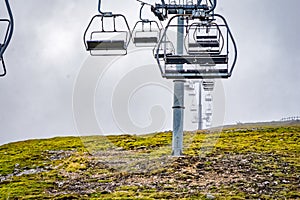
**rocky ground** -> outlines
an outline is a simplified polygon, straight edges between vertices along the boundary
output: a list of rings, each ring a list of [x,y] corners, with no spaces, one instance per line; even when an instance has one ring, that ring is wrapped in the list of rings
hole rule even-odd
[[[250,154],[222,154],[224,155],[213,154],[203,158],[188,156],[177,158],[162,159],[164,163],[153,169],[144,171],[131,171],[127,169],[123,170],[112,168],[111,165],[97,160],[105,160],[105,157],[89,157],[88,169],[77,172],[73,172],[69,173],[63,170],[59,172],[67,181],[57,182],[57,188],[49,189],[47,192],[53,195],[62,194],[73,194],[88,195],[97,193],[100,194],[112,194],[118,192],[121,196],[125,196],[129,197],[136,196],[146,191],[155,191],[154,198],[171,198],[173,199],[198,197],[202,195],[215,199],[225,191],[232,192],[234,198],[269,198],[284,199],[287,195],[292,199],[300,198],[300,193],[287,193],[290,191],[296,191],[300,192],[300,177],[299,168],[288,164],[275,154],[262,154],[252,153]],[[91,174],[94,170],[98,171],[105,170],[106,173]]]

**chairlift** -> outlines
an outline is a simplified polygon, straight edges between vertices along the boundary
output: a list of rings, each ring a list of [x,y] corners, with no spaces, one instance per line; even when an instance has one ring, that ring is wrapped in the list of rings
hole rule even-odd
[[[198,110],[197,107],[197,103],[196,105],[194,98],[193,100],[190,107],[190,111],[193,111],[191,112],[196,111]]]
[[[190,108],[190,111],[195,112],[193,111],[197,111],[197,105],[193,104],[192,104]]]
[[[214,80],[204,80],[202,83],[204,91],[213,91],[215,84]]]
[[[0,75],[0,77],[5,76],[6,74],[6,68],[3,56],[4,53],[3,49],[5,44],[5,40],[6,42],[8,37],[10,26],[10,20],[6,19],[0,19],[0,23],[3,24],[4,24],[6,31],[4,31],[4,36],[2,40],[1,38],[0,47],[0,52],[2,52],[3,50],[3,53],[1,53],[0,58],[1,63],[3,71],[2,72]],[[2,29],[2,26],[1,27]]]
[[[138,21],[135,25],[133,33],[133,43],[134,43],[136,47],[154,47],[158,43],[160,35],[160,31],[158,23],[155,21]],[[147,24],[150,27],[146,28]],[[139,26],[141,26],[141,29],[138,29]],[[153,26],[154,24],[154,28]]]
[[[222,51],[224,47],[224,37],[220,28],[217,23],[209,22],[195,22],[190,25],[185,38],[186,42],[185,43],[185,47],[188,54],[191,55],[205,54],[214,55],[219,55]]]
[[[212,127],[212,123],[210,121],[208,122],[207,120],[206,124],[206,128],[211,128]]]
[[[5,76],[7,72],[4,60],[4,54],[11,40],[13,34],[14,28],[14,22],[13,15],[11,10],[10,5],[8,0],[5,0],[5,2],[7,9],[9,17],[9,19],[0,19],[1,28],[2,30],[2,24],[4,24],[4,31],[0,32],[4,34],[0,42],[0,61],[3,69],[1,73],[0,72],[0,77],[4,77]]]
[[[184,15],[176,15],[171,18],[168,23],[156,48],[156,55],[160,52],[165,53],[159,57],[156,57],[157,62],[163,77],[170,79],[204,79],[225,78],[229,78],[232,74],[237,58],[237,48],[233,37],[226,21],[221,15],[213,14],[209,18],[193,17],[190,15],[182,14]],[[184,28],[185,32],[184,43],[188,42],[184,52],[176,52],[173,54],[167,54],[163,50],[163,38],[167,37],[167,33],[172,29],[177,29],[180,27]],[[183,25],[176,23],[178,18],[187,22]],[[233,57],[229,57],[229,53],[230,48],[234,49]],[[191,38],[194,42],[193,44],[189,39]],[[176,41],[171,41],[172,43],[176,43]]]
[[[192,123],[199,123],[199,118],[196,113],[194,116],[193,114]]]
[[[213,101],[213,98],[211,94],[207,94],[206,96],[205,94],[205,101],[209,102]]]
[[[207,108],[205,112],[206,116],[208,117],[212,116],[212,109],[211,108]]]
[[[88,25],[84,33],[84,43],[87,51],[89,51],[92,56],[110,56],[127,55],[127,48],[130,42],[131,36],[131,32],[127,20],[125,16],[121,14],[114,14],[111,12],[103,12],[100,10],[101,4],[101,0],[99,0],[99,6],[98,10],[100,14],[93,16]],[[105,27],[105,23],[114,25],[110,28]],[[95,28],[91,25],[94,25],[96,20],[98,20],[98,24]],[[120,26],[116,22],[120,20],[124,26]],[[99,29],[99,23],[101,28]]]
[[[144,7],[144,5],[149,5],[143,2],[140,10],[140,20],[136,22],[136,23],[133,29],[133,43],[134,43],[136,47],[155,47],[157,44],[160,38],[161,32],[161,30],[157,21],[147,19],[143,19],[142,16],[142,11]]]

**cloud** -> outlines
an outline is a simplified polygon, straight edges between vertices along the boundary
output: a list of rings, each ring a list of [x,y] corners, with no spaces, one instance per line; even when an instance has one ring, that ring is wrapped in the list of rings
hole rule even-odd
[[[70,1],[52,0],[39,1],[35,0],[27,0],[26,2],[12,1],[12,6],[15,17],[16,28],[12,42],[6,53],[6,61],[8,69],[8,76],[0,80],[0,105],[2,105],[0,113],[1,129],[0,143],[28,138],[47,137],[55,135],[76,134],[72,110],[72,99],[73,85],[82,64],[88,56],[84,49],[82,35],[91,17],[97,13],[97,1],[90,2],[75,0]],[[232,78],[223,81],[226,95],[226,117],[225,122],[271,120],[292,115],[299,115],[300,108],[299,103],[300,96],[298,88],[300,84],[299,76],[300,72],[298,67],[300,63],[299,52],[300,41],[298,37],[300,26],[298,22],[299,16],[298,8],[300,3],[298,0],[291,0],[286,2],[266,0],[265,1],[251,0],[238,1],[234,0],[219,1],[218,12],[226,17],[238,42],[239,54],[238,62]],[[119,0],[103,2],[103,10],[111,10],[125,14],[132,28],[138,18],[139,3],[133,0],[129,3]],[[147,10],[144,15],[151,17]]]

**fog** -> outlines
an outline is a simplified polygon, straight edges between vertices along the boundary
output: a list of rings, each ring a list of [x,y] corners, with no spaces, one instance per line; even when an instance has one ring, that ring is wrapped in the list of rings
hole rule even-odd
[[[0,80],[0,101],[1,105],[0,118],[0,143],[36,138],[46,138],[55,136],[76,135],[86,130],[90,133],[94,133],[97,129],[86,127],[81,130],[74,118],[82,112],[74,111],[73,102],[78,103],[77,97],[89,97],[94,99],[90,106],[95,110],[90,110],[86,115],[93,113],[102,127],[102,134],[115,134],[126,131],[113,120],[115,112],[112,105],[118,105],[125,101],[124,106],[128,105],[128,110],[131,120],[143,126],[151,125],[151,117],[153,113],[164,113],[158,121],[164,121],[159,126],[166,131],[172,128],[171,110],[172,104],[172,82],[160,78],[159,70],[153,61],[150,54],[146,53],[142,64],[135,56],[140,55],[133,52],[130,61],[130,56],[120,61],[116,61],[113,68],[101,77],[101,73],[111,60],[106,61],[102,58],[91,58],[85,50],[83,43],[83,33],[91,17],[97,13],[97,1],[69,0],[71,1],[49,0],[40,1],[34,0],[25,1],[11,1],[11,5],[15,19],[15,31],[12,41],[5,54],[5,59],[8,72],[7,76]],[[300,15],[297,10],[300,6],[299,0],[290,0],[283,3],[279,0],[271,1],[246,0],[242,1],[227,0],[219,2],[217,12],[223,15],[227,20],[237,41],[239,53],[237,65],[232,77],[227,80],[222,80],[224,101],[225,118],[223,124],[230,124],[238,122],[249,122],[279,120],[284,117],[299,115],[300,111],[299,99],[300,71],[300,42],[298,38],[300,27],[298,20]],[[112,91],[121,91],[121,82],[135,79],[129,79],[136,70],[136,66],[142,67],[149,66],[154,68],[146,73],[153,74],[147,83],[153,83],[152,88],[148,86],[136,93],[127,104],[127,95],[120,97],[120,93],[113,94]],[[131,29],[138,18],[139,3],[133,0],[129,1],[114,0],[103,2],[103,9],[125,14],[128,19]],[[0,17],[7,17],[3,1],[0,5]],[[142,71],[137,71],[137,77],[143,77]],[[114,98],[124,98],[124,101],[116,102]],[[87,92],[80,94],[76,93],[79,86],[81,91]],[[85,105],[81,105],[81,110],[86,112]],[[122,82],[125,85],[133,84],[134,82]],[[84,125],[89,126],[91,122],[85,117],[88,122]],[[93,64],[97,65],[92,71]],[[152,16],[149,12],[145,16]],[[154,107],[159,104],[161,108]],[[76,95],[74,100],[74,90]]]

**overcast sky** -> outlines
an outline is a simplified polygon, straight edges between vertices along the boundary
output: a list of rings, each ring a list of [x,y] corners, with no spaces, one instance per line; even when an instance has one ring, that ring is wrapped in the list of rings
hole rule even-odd
[[[73,93],[78,85],[78,79],[93,62],[100,68],[107,61],[96,58],[91,58],[84,49],[82,35],[91,17],[97,13],[97,1],[71,0],[66,1],[56,0],[27,0],[25,1],[10,1],[15,19],[15,32],[11,43],[5,55],[8,74],[5,78],[0,79],[0,124],[0,144],[25,139],[69,135],[78,135],[72,107],[73,101]],[[225,96],[221,98],[225,106],[225,116],[224,125],[239,122],[249,122],[279,120],[283,117],[300,115],[300,95],[299,91],[300,81],[300,41],[298,37],[300,29],[299,15],[300,0],[288,0],[284,2],[277,0],[245,0],[241,1],[231,0],[219,1],[217,12],[225,16],[237,41],[239,53],[238,62],[232,78],[222,81]],[[149,82],[159,83],[151,88],[144,87],[144,91],[137,90],[134,97],[134,104],[129,103],[128,108],[130,117],[139,123],[143,124],[143,116],[149,121],[151,117],[148,112],[163,112],[159,108],[150,110],[159,104],[164,110],[163,123],[158,125],[171,130],[171,109],[172,98],[167,98],[172,95],[168,87],[173,83],[163,80],[159,75],[158,68],[145,56],[145,63],[140,63],[135,59],[138,54],[132,53],[136,64],[126,60],[116,61],[112,70],[96,81],[94,86],[95,98],[94,113],[101,125],[104,133],[116,133],[122,131],[122,127],[113,123],[117,120],[111,120],[116,113],[109,105],[122,104],[113,99],[119,97],[110,93],[114,84],[116,92],[121,90],[120,82],[129,80],[135,70],[131,65],[143,67],[153,65],[156,70],[147,72],[154,74]],[[131,28],[138,19],[138,12],[139,4],[135,1],[112,0],[103,2],[104,10],[111,10],[125,14],[128,18]],[[1,2],[0,15],[5,16],[4,2]],[[131,83],[121,82],[130,86]],[[137,76],[142,71],[136,71]],[[150,0],[151,4],[156,1]],[[81,109],[85,110],[83,104]]]

